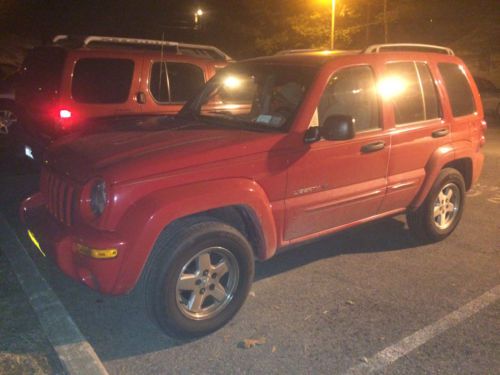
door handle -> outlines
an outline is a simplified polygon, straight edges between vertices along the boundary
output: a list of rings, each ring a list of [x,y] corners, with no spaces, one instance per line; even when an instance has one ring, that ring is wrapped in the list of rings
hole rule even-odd
[[[141,104],[145,104],[146,102],[146,96],[144,92],[138,92],[136,95],[136,99],[137,103]]]
[[[444,129],[440,129],[433,132],[432,133],[432,137],[435,138],[443,137],[449,134],[449,130],[445,128]]]
[[[379,141],[371,143],[362,146],[361,148],[361,152],[364,153],[368,153],[377,151],[382,150],[385,146],[385,142],[383,141]]]

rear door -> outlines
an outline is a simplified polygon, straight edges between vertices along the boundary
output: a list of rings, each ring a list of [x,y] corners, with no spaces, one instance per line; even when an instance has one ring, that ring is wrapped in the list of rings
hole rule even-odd
[[[158,55],[158,58],[146,58],[143,64],[141,86],[138,95],[138,101],[140,104],[142,113],[147,114],[158,114],[171,115],[176,114],[189,99],[194,96],[203,85],[208,77],[208,73],[205,65],[192,62],[182,59],[161,59]]]
[[[435,66],[427,59],[425,55],[421,54],[421,58],[413,60],[396,59],[386,61],[380,87],[384,98],[392,108],[392,116],[387,120],[392,123],[391,142],[392,147],[390,160],[388,168],[388,181],[387,194],[381,208],[382,212],[406,208],[412,201],[419,190],[426,176],[429,161],[434,152],[441,146],[450,143],[450,123],[443,114],[440,95],[436,85],[436,78],[433,74]]]

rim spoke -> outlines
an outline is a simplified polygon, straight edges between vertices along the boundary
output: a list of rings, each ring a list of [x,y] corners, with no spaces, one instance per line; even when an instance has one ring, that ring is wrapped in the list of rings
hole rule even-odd
[[[201,311],[201,307],[205,298],[205,296],[201,294],[194,292],[193,292],[189,300],[188,307],[191,311],[195,312],[199,312]]]
[[[210,255],[207,251],[207,253],[204,253],[198,256],[197,261],[197,266],[199,271],[208,270],[211,268],[211,262]]]
[[[451,200],[451,199],[453,195],[453,189],[449,188],[448,189],[448,190],[446,194],[446,198],[449,200]]]
[[[455,208],[454,204],[453,203],[449,203],[449,204],[447,208],[447,212],[454,212]]]
[[[178,282],[178,288],[181,290],[195,290],[196,286],[195,281],[196,283],[196,276],[193,274],[183,274],[180,278]]]
[[[445,199],[446,197],[443,191],[441,191],[438,196],[438,199],[441,204]]]
[[[223,286],[219,283],[218,282],[215,286],[214,290],[211,291],[211,295],[217,300],[219,301],[219,302],[224,300],[226,297],[226,291]]]
[[[439,217],[439,224],[440,226],[444,226],[446,221],[446,215],[445,213],[441,213]]]
[[[434,206],[433,214],[434,218],[437,218],[440,214],[440,207],[441,206],[438,205]]]
[[[218,280],[219,279],[225,274],[229,271],[228,266],[224,260],[220,261],[214,268],[213,266],[213,273],[214,271],[217,275]]]

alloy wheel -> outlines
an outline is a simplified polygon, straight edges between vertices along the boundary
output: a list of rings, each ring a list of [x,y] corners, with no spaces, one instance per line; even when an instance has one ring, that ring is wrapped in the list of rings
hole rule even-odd
[[[212,318],[227,306],[233,297],[238,285],[239,275],[239,268],[238,263],[234,255],[228,250],[222,247],[211,247],[201,251],[189,260],[184,266],[178,278],[176,288],[176,296],[177,304],[182,314],[191,319],[198,320],[203,320]]]
[[[433,215],[434,223],[438,229],[445,230],[451,226],[458,214],[460,207],[461,199],[460,194],[460,190],[456,184],[452,183],[448,183],[441,189],[434,202]]]

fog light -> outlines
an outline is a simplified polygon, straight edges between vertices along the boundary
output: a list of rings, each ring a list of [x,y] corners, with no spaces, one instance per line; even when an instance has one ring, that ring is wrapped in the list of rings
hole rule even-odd
[[[97,259],[109,259],[117,257],[118,253],[118,249],[94,249],[87,246],[81,244],[77,244],[76,247],[77,252],[82,255]]]

